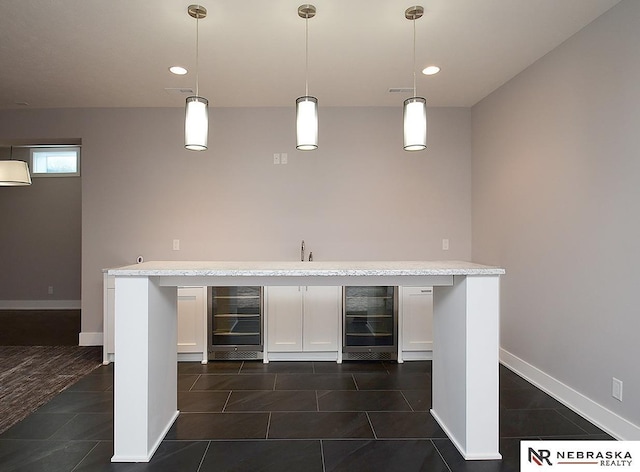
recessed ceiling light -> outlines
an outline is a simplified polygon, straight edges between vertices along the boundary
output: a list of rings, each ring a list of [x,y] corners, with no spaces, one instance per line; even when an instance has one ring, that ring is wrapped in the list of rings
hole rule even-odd
[[[184,68],[179,66],[173,66],[169,68],[169,70],[170,72],[177,75],[183,75],[187,74],[187,69]]]
[[[432,75],[437,74],[440,70],[441,69],[437,66],[431,65],[433,66],[429,66],[423,69],[422,73],[425,75]]]

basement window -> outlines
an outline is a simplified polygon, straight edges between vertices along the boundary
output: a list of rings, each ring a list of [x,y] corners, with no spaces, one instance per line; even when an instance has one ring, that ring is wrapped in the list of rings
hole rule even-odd
[[[80,146],[73,146],[71,147],[33,148],[31,148],[31,175],[37,177],[67,177],[80,175]]]

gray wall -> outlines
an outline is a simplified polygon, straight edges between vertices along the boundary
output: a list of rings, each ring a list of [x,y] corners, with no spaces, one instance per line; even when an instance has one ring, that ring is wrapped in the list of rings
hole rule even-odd
[[[640,320],[638,307],[640,219],[637,212],[640,201],[640,26],[640,1],[624,1],[472,108],[473,178],[473,257],[475,261],[502,265],[508,270],[502,285],[501,347],[570,388],[635,424],[640,426],[640,376],[638,372]],[[624,381],[623,403],[612,398],[612,376]]]
[[[469,109],[430,109],[429,114],[429,150],[418,153],[407,153],[402,150],[402,106],[395,108],[328,108],[320,110],[320,149],[306,153],[295,151],[294,108],[211,109],[210,149],[202,154],[183,150],[183,109],[116,109],[4,111],[0,113],[0,138],[67,137],[82,138],[82,332],[88,333],[102,332],[102,268],[134,263],[139,254],[147,260],[248,259],[297,260],[301,238],[317,260],[469,259],[471,255],[471,138]],[[273,165],[273,153],[288,153],[288,165]],[[450,238],[450,251],[442,251],[442,238]],[[172,251],[172,239],[180,239],[181,251]]]
[[[0,306],[11,308],[33,301],[55,307],[57,302],[65,301],[64,306],[68,306],[68,301],[76,302],[80,300],[81,234],[81,181],[80,177],[56,178],[34,178],[30,187],[0,187],[0,259],[2,267],[0,271]],[[8,148],[0,148],[0,159],[20,159],[29,162],[29,149],[14,148],[12,156]],[[48,293],[48,286],[53,287],[53,294]]]

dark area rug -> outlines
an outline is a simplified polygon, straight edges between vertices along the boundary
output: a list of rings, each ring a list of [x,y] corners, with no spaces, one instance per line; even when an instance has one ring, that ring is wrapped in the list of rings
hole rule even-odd
[[[0,434],[27,416],[56,395],[102,364],[102,346],[85,347],[81,346],[0,346]]]

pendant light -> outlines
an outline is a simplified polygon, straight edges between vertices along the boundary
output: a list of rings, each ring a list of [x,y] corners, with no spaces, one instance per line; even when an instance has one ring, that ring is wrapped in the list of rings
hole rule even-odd
[[[318,101],[316,97],[309,96],[308,89],[308,20],[316,15],[316,9],[315,5],[305,4],[298,7],[298,15],[305,20],[305,96],[299,97],[296,101],[296,127],[297,143],[296,148],[303,151],[314,150],[318,148]]]
[[[413,94],[414,96],[404,101],[403,113],[404,125],[404,151],[418,151],[426,149],[427,130],[426,101],[423,97],[418,97],[416,91],[416,73],[415,69],[416,43],[416,37],[415,20],[421,18],[425,9],[421,6],[412,6],[405,11],[405,17],[413,22]]]
[[[13,155],[13,146],[10,147],[10,160],[0,160],[0,186],[26,186],[32,184],[28,165],[25,161],[12,159]]]
[[[199,5],[189,5],[187,14],[196,19],[196,90],[195,96],[191,96],[186,99],[185,122],[185,148],[189,150],[202,151],[207,149],[208,143],[208,101],[206,98],[199,96],[199,79],[198,75],[199,59],[199,20],[206,18],[207,12],[206,8]]]

